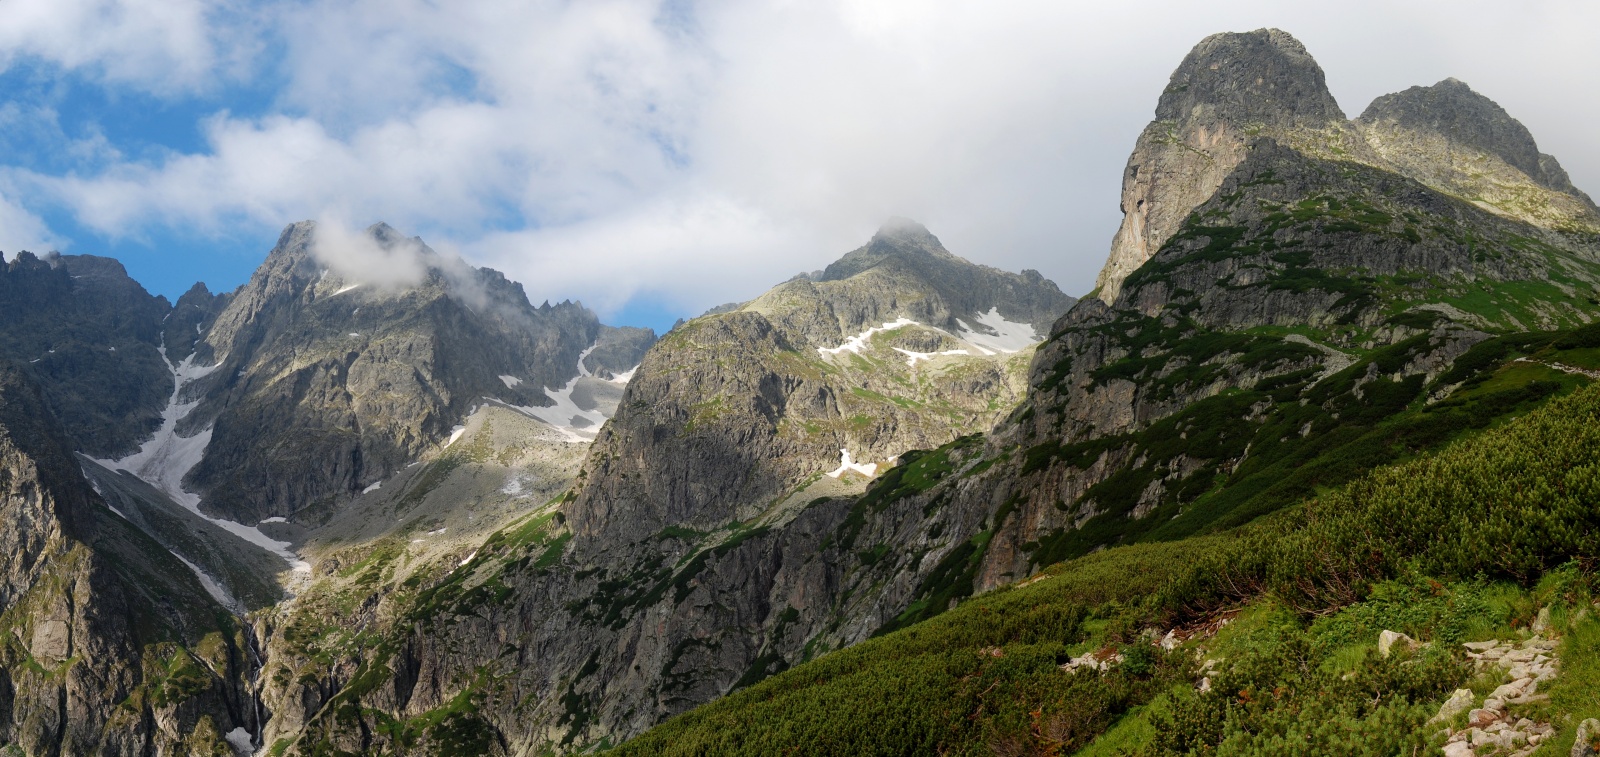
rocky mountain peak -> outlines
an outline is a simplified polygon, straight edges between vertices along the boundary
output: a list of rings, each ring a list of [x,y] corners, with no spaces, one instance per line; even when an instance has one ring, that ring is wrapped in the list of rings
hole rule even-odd
[[[1555,157],[1541,153],[1531,132],[1497,103],[1456,78],[1448,78],[1431,86],[1419,86],[1376,98],[1355,122],[1369,146],[1392,168],[1431,187],[1469,199],[1498,213],[1546,227],[1565,228],[1574,226],[1600,228],[1600,212],[1589,197],[1575,187]]]
[[[1213,120],[1225,119],[1239,125],[1255,123],[1270,125],[1309,125],[1319,127],[1331,119],[1344,120],[1344,114],[1328,90],[1323,71],[1301,43],[1291,35],[1278,29],[1259,29],[1251,32],[1214,34],[1201,41],[1177,68],[1159,101],[1156,113],[1157,121]]]
[[[938,238],[919,222],[895,216],[886,222],[865,246],[847,254],[825,268],[816,281],[840,281],[892,260],[896,260],[918,270],[925,270],[953,263],[968,265],[965,261],[947,251]]]
[[[1454,78],[1448,78],[1432,86],[1415,86],[1401,92],[1382,96],[1373,101],[1357,121],[1363,124],[1388,122],[1400,127],[1433,133],[1455,144],[1495,155],[1532,177],[1541,178],[1540,152],[1530,131],[1494,101],[1470,88],[1466,83]]]
[[[1154,120],[1140,136],[1124,174],[1121,208],[1125,217],[1113,241],[1111,253],[1097,283],[1101,299],[1109,303],[1119,294],[1122,281],[1160,249],[1193,209],[1209,198],[1229,173],[1244,160],[1249,142],[1268,136],[1308,153],[1363,157],[1368,150],[1328,90],[1323,72],[1298,39],[1278,29],[1262,29],[1251,32],[1214,34],[1200,42],[1179,64],[1158,103]]]

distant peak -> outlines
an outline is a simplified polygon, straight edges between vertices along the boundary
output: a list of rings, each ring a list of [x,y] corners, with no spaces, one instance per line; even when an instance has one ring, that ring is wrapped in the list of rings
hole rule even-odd
[[[933,236],[924,225],[912,219],[895,216],[885,221],[874,236],[878,238],[895,239],[913,239],[932,238]]]

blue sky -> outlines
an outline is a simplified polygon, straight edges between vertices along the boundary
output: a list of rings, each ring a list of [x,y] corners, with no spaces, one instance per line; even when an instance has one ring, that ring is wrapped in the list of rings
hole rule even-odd
[[[1323,65],[1334,93],[1351,116],[1377,95],[1455,75],[1501,103],[1564,163],[1578,185],[1600,194],[1600,156],[1587,125],[1600,122],[1600,99],[1587,96],[1600,54],[1591,40],[1600,12],[1586,2],[1346,2],[1335,8],[1275,2],[1117,4],[876,0],[846,2],[591,0],[582,3],[401,0],[5,0],[0,18],[0,250],[49,249],[116,256],[151,290],[174,298],[197,280],[224,291],[245,281],[287,223],[309,218],[359,227],[379,220],[522,282],[533,301],[579,298],[611,322],[657,327],[727,301],[749,298],[798,271],[817,269],[861,243],[890,215],[921,219],[958,255],[1007,269],[1037,268],[1074,295],[1090,289],[1118,221],[1117,195],[1122,166],[1168,75],[1192,44],[1211,32],[1277,26],[1297,35]]]

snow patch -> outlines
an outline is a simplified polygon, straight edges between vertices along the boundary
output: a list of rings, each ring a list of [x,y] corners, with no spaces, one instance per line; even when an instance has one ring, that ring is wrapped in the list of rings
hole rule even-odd
[[[447,530],[447,528],[442,528],[432,531],[426,532],[426,536],[432,537],[437,536],[444,534]]]
[[[445,443],[443,448],[447,448],[459,439],[466,432],[466,426],[459,426],[452,427],[451,435]]]
[[[458,564],[458,568],[460,567],[464,567],[473,560],[477,553],[475,549],[473,552],[468,555]]]
[[[622,373],[616,374],[609,380],[613,383],[622,384],[628,384],[634,376],[639,367],[637,365]]]
[[[877,468],[877,463],[860,464],[852,462],[851,455],[847,449],[841,449],[841,465],[833,471],[826,474],[830,477],[837,479],[847,472],[854,471],[869,477],[875,476]]]
[[[584,364],[585,359],[598,347],[597,343],[582,351],[576,364],[579,375],[559,389],[544,388],[545,394],[557,403],[552,407],[539,407],[506,405],[546,423],[560,431],[568,443],[586,443],[594,441],[599,429],[609,419],[598,409],[586,410],[578,406],[571,397],[580,379],[592,375]]]
[[[367,494],[381,489],[382,481],[376,481],[362,490],[362,494]]]
[[[174,388],[162,417],[162,424],[153,437],[144,443],[138,451],[120,460],[95,460],[109,469],[129,472],[167,495],[180,505],[214,525],[285,559],[296,573],[309,577],[311,566],[290,549],[290,543],[272,539],[255,527],[224,519],[214,518],[200,511],[200,496],[184,489],[182,482],[187,473],[200,462],[212,435],[212,429],[208,427],[190,437],[179,436],[177,424],[200,404],[199,400],[182,402],[183,390],[190,384],[210,374],[222,364],[223,357],[211,366],[196,366],[193,353],[175,366],[167,359],[164,343],[159,351],[173,373]]]
[[[930,353],[915,352],[899,348],[893,348],[897,351],[907,356],[907,366],[914,367],[918,360],[930,360],[934,357],[940,356],[963,355],[970,355],[970,351],[965,349],[955,350],[949,350],[940,352]]]
[[[276,523],[287,523],[287,519],[280,516],[274,516],[262,520],[257,524]]]
[[[348,336],[353,337],[359,337],[362,335],[358,332],[349,332]]]
[[[966,323],[957,318],[960,333],[959,338],[984,350],[987,355],[996,352],[1015,353],[1042,340],[1031,324],[1008,321],[998,313],[997,307],[993,307],[986,313],[976,315],[973,320],[995,333],[991,334],[976,332]]]
[[[912,325],[920,325],[914,321],[901,317],[895,321],[885,323],[880,327],[873,327],[847,339],[842,345],[832,348],[818,348],[819,353],[826,355],[837,355],[846,351],[857,354],[865,347],[870,337],[876,333],[890,331]]]
[[[348,285],[334,292],[330,297],[340,295],[362,286],[363,285],[359,283]]]
[[[521,378],[509,375],[501,375],[497,377],[504,383],[507,388],[514,388],[522,382]]]
[[[225,735],[225,739],[235,751],[239,755],[247,757],[255,753],[252,735],[244,727],[237,727]]]
[[[245,614],[245,608],[219,583],[208,574],[199,566],[174,552],[168,550],[172,555],[187,566],[195,575],[207,593],[220,604],[237,615]]]

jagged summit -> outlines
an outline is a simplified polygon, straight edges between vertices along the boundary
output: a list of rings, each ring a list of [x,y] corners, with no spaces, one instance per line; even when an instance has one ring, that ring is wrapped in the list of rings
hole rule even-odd
[[[1328,89],[1322,69],[1297,39],[1279,29],[1260,29],[1250,32],[1212,34],[1197,45],[1176,69],[1155,110],[1157,121],[1182,121],[1200,119],[1225,119],[1235,124],[1298,125],[1320,127],[1328,121],[1346,117]]]
[[[1251,32],[1215,34],[1201,41],[1180,63],[1158,102],[1155,120],[1142,132],[1125,170],[1121,207],[1124,217],[1097,283],[1100,300],[1114,302],[1126,278],[1154,255],[1181,227],[1189,213],[1211,197],[1259,139],[1270,139],[1309,157],[1359,163],[1397,173],[1510,218],[1552,230],[1590,236],[1600,233],[1600,209],[1572,184],[1556,158],[1540,152],[1529,130],[1494,102],[1455,78],[1377,98],[1356,121],[1349,121],[1328,90],[1323,71],[1298,40],[1279,29],[1262,29]]]
[[[1495,155],[1531,177],[1542,178],[1541,155],[1530,131],[1494,101],[1470,88],[1466,83],[1454,78],[1448,78],[1432,86],[1415,86],[1401,92],[1384,95],[1374,100],[1356,121],[1368,126],[1386,122],[1400,127],[1437,134],[1458,146],[1472,148]]]
[[[1368,151],[1327,88],[1324,73],[1300,42],[1282,30],[1262,29],[1251,32],[1215,34],[1201,41],[1179,64],[1158,103],[1155,120],[1141,133],[1124,173],[1121,209],[1125,215],[1097,284],[1100,298],[1111,303],[1120,291],[1122,281],[1149,258],[1176,232],[1190,211],[1211,196],[1226,176],[1243,161],[1250,141],[1267,136],[1310,153],[1360,156]]]

